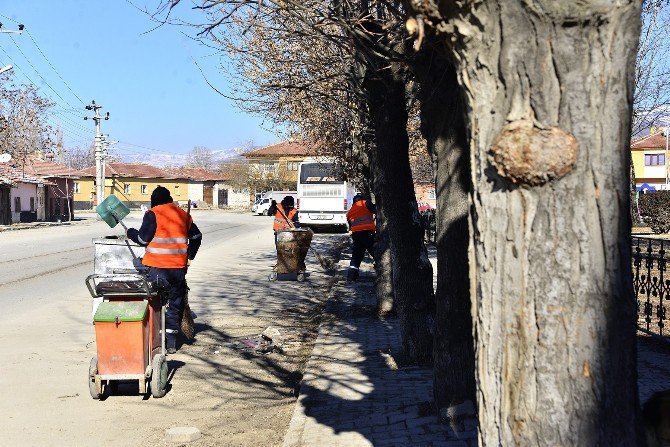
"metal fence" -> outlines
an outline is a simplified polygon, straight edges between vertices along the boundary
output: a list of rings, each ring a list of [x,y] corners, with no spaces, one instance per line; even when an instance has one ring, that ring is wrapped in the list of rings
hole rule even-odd
[[[632,237],[632,253],[633,285],[637,301],[638,329],[644,333],[670,341],[670,332],[665,328],[667,319],[666,305],[670,297],[670,278],[667,273],[668,260],[666,256],[666,249],[670,245],[670,241],[641,237]]]
[[[422,224],[424,231],[424,242],[429,243],[436,244],[436,220],[435,209],[427,211],[419,212],[422,220]]]

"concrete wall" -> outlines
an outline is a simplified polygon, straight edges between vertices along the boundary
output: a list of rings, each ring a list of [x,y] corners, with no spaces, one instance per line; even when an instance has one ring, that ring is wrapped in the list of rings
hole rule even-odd
[[[37,201],[37,184],[21,183],[16,183],[17,185],[11,188],[10,199],[10,204],[12,220],[12,223],[20,223],[20,211],[31,211],[30,202],[31,197],[34,201],[34,207],[33,211],[37,211],[38,202]],[[16,197],[20,197],[21,209],[17,210],[15,206],[16,201]]]
[[[251,205],[250,198],[249,190],[237,190],[231,185],[221,182],[215,184],[214,189],[214,208],[226,208],[249,209]],[[219,204],[218,199],[220,190],[228,190],[228,205]]]
[[[203,182],[199,182],[191,181],[188,185],[188,198],[192,201],[204,201],[203,192]]]

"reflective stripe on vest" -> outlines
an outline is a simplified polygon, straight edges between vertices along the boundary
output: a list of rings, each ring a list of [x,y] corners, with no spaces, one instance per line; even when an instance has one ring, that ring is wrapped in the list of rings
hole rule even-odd
[[[350,223],[352,232],[365,231],[375,231],[376,229],[374,218],[373,214],[368,210],[365,199],[354,203],[351,208],[347,213],[347,218]]]
[[[146,252],[143,258],[143,265],[159,268],[182,268],[186,266],[187,260],[187,256],[188,238],[186,225],[187,213],[177,205],[171,203],[154,207],[150,210],[155,214],[157,227],[154,237],[149,243],[146,248]]]
[[[273,227],[273,230],[289,229],[294,227],[286,221],[285,217],[290,221],[292,221],[297,212],[297,209],[293,209],[287,214],[285,213],[281,204],[278,204],[277,207],[278,210],[275,216]],[[284,216],[282,214],[283,212]]]

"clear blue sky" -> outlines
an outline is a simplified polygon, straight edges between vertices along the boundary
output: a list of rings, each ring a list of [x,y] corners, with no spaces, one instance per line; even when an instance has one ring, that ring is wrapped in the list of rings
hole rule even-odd
[[[279,138],[264,128],[260,118],[248,115],[236,109],[231,101],[219,95],[208,86],[191,58],[195,58],[204,70],[208,80],[224,92],[227,88],[226,79],[218,68],[223,61],[208,49],[182,35],[181,31],[195,32],[182,27],[164,26],[147,34],[141,34],[155,27],[148,17],[124,0],[0,0],[0,21],[5,29],[16,29],[18,22],[23,23],[36,42],[37,47],[27,34],[20,35],[0,34],[0,66],[15,64],[14,74],[20,81],[28,83],[28,78],[40,86],[41,92],[59,104],[50,122],[63,128],[66,146],[87,146],[93,135],[93,121],[83,121],[85,111],[81,102],[68,88],[65,83],[87,104],[93,99],[111,113],[110,121],[103,121],[103,133],[109,133],[112,139],[167,152],[185,153],[195,146],[205,146],[215,150],[234,148],[251,139],[257,146],[277,142]],[[121,154],[141,153],[152,154],[157,152],[125,144],[118,144]],[[191,1],[185,1],[178,13],[190,19],[202,18],[201,14],[190,10]],[[160,0],[131,0],[138,6],[156,7]],[[38,46],[64,79],[64,83],[40,53]]]

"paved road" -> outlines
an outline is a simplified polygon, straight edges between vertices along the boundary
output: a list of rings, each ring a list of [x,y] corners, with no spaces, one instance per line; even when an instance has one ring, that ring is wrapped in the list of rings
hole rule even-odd
[[[194,344],[183,347],[170,361],[172,388],[165,398],[143,400],[132,387],[122,387],[120,396],[113,396],[101,402],[90,399],[86,378],[89,360],[95,353],[95,336],[90,317],[91,299],[83,283],[84,278],[92,272],[92,238],[121,232],[110,229],[100,222],[78,223],[68,227],[44,228],[0,233],[0,298],[2,305],[0,324],[0,388],[3,394],[0,404],[0,445],[117,445],[162,444],[164,429],[177,425],[197,425],[206,436],[195,445],[273,445],[280,443],[291,413],[300,362],[304,360],[300,342],[309,332],[309,311],[319,305],[328,284],[326,276],[314,270],[304,286],[294,282],[268,283],[266,277],[274,260],[271,218],[228,213],[203,211],[195,213],[195,219],[204,234],[203,246],[189,273],[193,310],[200,316],[196,321],[200,334]],[[270,324],[279,326],[295,344],[284,357],[277,354],[260,359],[234,348],[237,338],[257,335]],[[140,215],[134,215],[127,219],[128,225],[138,225]]]

